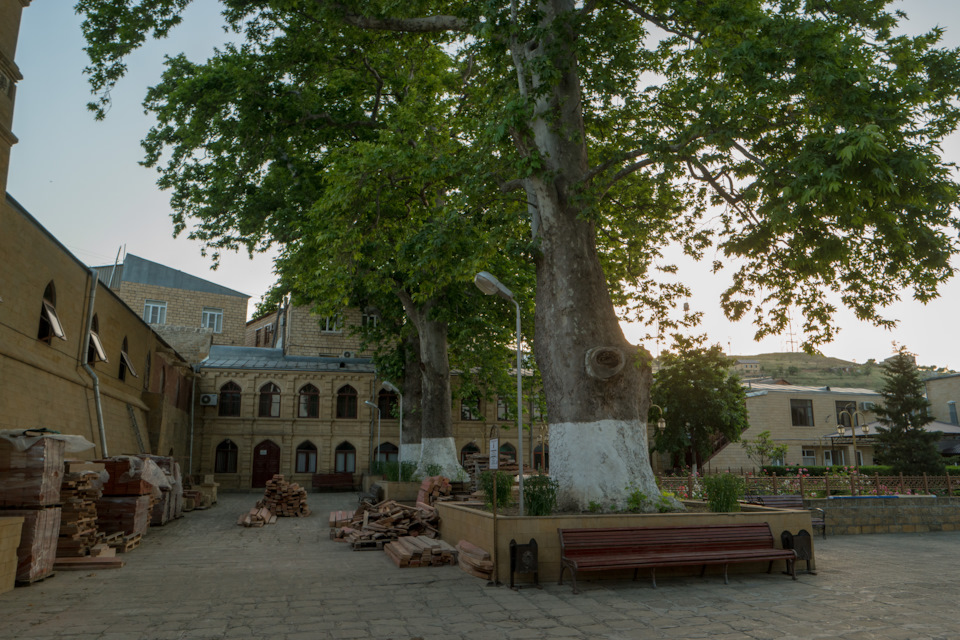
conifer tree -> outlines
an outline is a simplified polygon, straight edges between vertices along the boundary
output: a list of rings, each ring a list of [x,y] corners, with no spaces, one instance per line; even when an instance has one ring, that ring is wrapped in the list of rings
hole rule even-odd
[[[944,474],[944,464],[935,444],[941,437],[940,432],[930,432],[923,428],[935,419],[928,412],[930,405],[925,396],[924,384],[919,375],[912,355],[902,345],[895,356],[883,365],[885,383],[882,390],[883,406],[876,409],[876,413],[882,426],[878,428],[876,458],[879,463],[893,466],[893,472],[907,475]]]

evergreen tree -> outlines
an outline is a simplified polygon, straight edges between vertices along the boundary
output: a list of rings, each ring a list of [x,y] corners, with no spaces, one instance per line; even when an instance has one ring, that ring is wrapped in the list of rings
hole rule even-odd
[[[928,412],[930,405],[924,394],[924,385],[919,375],[912,355],[904,347],[900,347],[895,357],[883,365],[884,386],[882,390],[883,406],[876,409],[876,413],[882,426],[878,429],[876,455],[877,463],[891,465],[894,473],[902,473],[906,475],[943,474],[945,470],[943,462],[936,445],[941,436],[940,432],[929,432],[923,428],[935,419]]]

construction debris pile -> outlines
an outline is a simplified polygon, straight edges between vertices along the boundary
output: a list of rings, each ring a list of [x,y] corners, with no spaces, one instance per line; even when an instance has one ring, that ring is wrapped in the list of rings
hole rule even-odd
[[[334,512],[331,516],[331,539],[349,543],[354,550],[373,549],[382,549],[384,544],[408,536],[422,536],[428,538],[439,538],[439,517],[436,510],[428,504],[420,502],[414,507],[407,506],[392,500],[387,500],[374,505],[362,503],[355,512]]]
[[[439,475],[424,478],[418,493],[417,502],[432,505],[434,502],[441,501],[453,500],[453,488],[448,478]]]
[[[489,553],[465,540],[460,540],[455,547],[458,552],[458,564],[462,570],[471,575],[488,580],[492,579],[494,565]]]
[[[392,542],[385,544],[383,548],[387,556],[398,568],[415,567],[423,567],[445,565],[452,565],[457,563],[457,549],[440,539],[433,539],[422,536],[403,536]]]
[[[236,524],[247,527],[261,527],[267,524],[275,524],[277,517],[305,517],[311,514],[307,501],[307,491],[297,483],[288,482],[282,474],[275,474],[266,484],[264,495],[249,512],[239,516]]]

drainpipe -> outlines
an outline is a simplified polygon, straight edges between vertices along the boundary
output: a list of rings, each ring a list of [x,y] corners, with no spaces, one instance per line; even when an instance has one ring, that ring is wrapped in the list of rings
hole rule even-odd
[[[89,351],[91,337],[93,314],[98,278],[95,270],[89,269],[91,281],[85,331],[85,337],[80,359],[82,367],[92,379],[95,403],[101,446],[101,454],[105,458],[109,455],[108,453],[98,377],[87,361],[87,355]]]
[[[192,475],[193,467],[194,430],[195,417],[196,383],[199,372],[199,365],[194,365],[190,368],[193,372],[190,417],[189,454],[188,455],[188,475]]]

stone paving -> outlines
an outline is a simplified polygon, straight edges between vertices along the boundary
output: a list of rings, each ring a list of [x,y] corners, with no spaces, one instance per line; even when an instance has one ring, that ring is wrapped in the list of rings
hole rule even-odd
[[[327,516],[331,509],[352,508],[355,494],[310,494],[311,518],[280,518],[277,524],[258,529],[235,526],[236,517],[254,505],[257,494],[225,494],[213,509],[188,513],[183,519],[152,529],[121,570],[62,572],[47,580],[0,595],[0,639],[67,640],[138,640],[249,639],[292,640],[368,638],[398,640],[600,638],[615,640],[709,638],[716,640],[841,638],[849,640],[917,640],[959,638],[957,555],[960,532],[847,536],[816,540],[819,575],[800,575],[797,583],[780,574],[733,574],[727,587],[720,576],[663,578],[654,590],[647,581],[584,580],[580,595],[572,595],[570,585],[545,584],[543,590],[494,587],[451,566],[398,570],[380,551],[355,552],[328,539]]]

